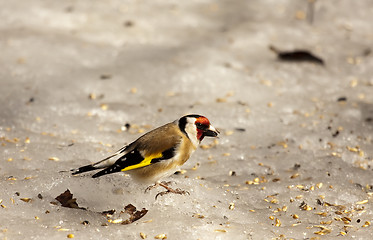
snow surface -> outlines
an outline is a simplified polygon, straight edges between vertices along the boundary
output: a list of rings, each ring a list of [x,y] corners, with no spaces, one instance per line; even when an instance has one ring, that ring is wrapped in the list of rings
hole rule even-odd
[[[117,0],[97,1],[82,0],[50,1],[38,0],[14,1],[0,0],[0,154],[0,239],[65,239],[69,236],[78,239],[141,239],[140,232],[150,240],[163,234],[169,239],[372,239],[373,215],[373,147],[373,56],[371,52],[373,40],[373,3],[369,0],[320,0],[315,2],[313,22],[310,22],[310,1],[288,0],[238,1],[124,1]],[[130,176],[120,173],[92,179],[89,174],[73,177],[62,171],[98,161],[153,128],[174,120],[187,113],[198,113],[206,116],[222,133],[219,140],[207,139],[184,166],[182,174],[172,175],[173,186],[189,191],[190,195],[167,195],[154,199],[160,188],[144,193],[145,186],[132,183]],[[322,58],[326,64],[322,66],[311,63],[287,63],[279,61],[270,49],[270,44],[281,50],[305,49]],[[127,217],[119,213],[128,203],[149,212],[136,222],[126,225],[111,222],[98,212],[115,209],[114,220]],[[54,198],[69,188],[80,205],[89,211],[62,207]]]

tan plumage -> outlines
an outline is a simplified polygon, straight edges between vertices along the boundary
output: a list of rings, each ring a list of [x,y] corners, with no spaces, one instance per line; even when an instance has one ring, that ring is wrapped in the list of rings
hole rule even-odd
[[[121,171],[126,171],[136,180],[147,182],[155,182],[174,173],[182,165],[186,162],[205,136],[209,136],[216,137],[219,132],[212,126],[207,118],[199,115],[188,115],[155,129],[145,134],[130,144],[123,147],[112,155],[94,164],[87,165],[79,168],[71,170],[73,175],[97,169],[103,169],[91,177],[97,177],[108,174]]]
[[[138,150],[144,158],[156,155],[174,147],[176,147],[175,151],[179,153],[179,157],[175,157],[167,161],[161,161],[157,163],[134,169],[129,172],[136,180],[147,182],[155,182],[167,175],[173,173],[188,160],[191,154],[196,150],[197,146],[193,146],[192,142],[188,138],[185,134],[183,134],[176,124],[172,122],[147,133],[134,142],[132,146],[126,151],[130,152],[134,149]],[[167,171],[173,171],[170,173]]]

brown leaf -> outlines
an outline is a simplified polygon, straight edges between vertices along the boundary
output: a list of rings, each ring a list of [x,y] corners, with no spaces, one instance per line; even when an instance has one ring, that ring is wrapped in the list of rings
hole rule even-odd
[[[278,58],[282,61],[301,62],[312,62],[317,64],[324,65],[324,61],[320,58],[314,55],[308,51],[304,50],[285,51],[281,51],[272,46],[270,46],[270,49],[276,53]]]
[[[140,211],[137,211],[135,206],[131,205],[133,204],[129,204],[124,208],[126,213],[130,215],[130,218],[124,221],[123,222],[122,224],[124,225],[132,223],[138,220],[144,216],[148,211],[148,210],[144,208]]]
[[[122,222],[122,224],[130,224],[138,220],[144,216],[148,211],[148,210],[144,208],[140,211],[138,211],[134,205],[130,204],[128,204],[121,213],[126,213],[130,216],[129,217],[128,219]],[[73,198],[73,193],[72,195],[68,188],[66,191],[55,198],[63,207],[67,207],[70,208],[87,210],[86,208],[80,207],[77,203],[75,198]],[[104,215],[109,219],[114,215],[116,211],[114,210],[109,210],[105,211],[99,213],[103,215]]]
[[[78,205],[75,198],[73,198],[73,193],[72,195],[69,189],[66,190],[66,191],[55,198],[57,201],[61,203],[62,207],[73,208],[77,209],[81,209],[86,210],[86,208],[80,207]]]
[[[124,206],[126,207],[124,208],[126,213],[130,214],[131,215],[136,211],[136,207],[134,205],[130,204],[126,205],[128,206]]]

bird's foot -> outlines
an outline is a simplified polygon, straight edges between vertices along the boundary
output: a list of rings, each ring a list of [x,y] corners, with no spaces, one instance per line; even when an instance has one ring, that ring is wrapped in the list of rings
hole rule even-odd
[[[161,182],[156,182],[155,184],[151,185],[145,189],[145,193],[159,186],[163,186],[161,187],[167,186],[173,183],[171,182],[173,181],[167,181],[169,182],[163,181]]]
[[[175,189],[168,187],[168,184],[171,182],[165,183],[166,182],[162,182],[157,185],[164,187],[167,191],[159,192],[155,197],[156,200],[158,196],[162,196],[166,194],[171,193],[183,195],[186,194],[190,195],[191,194],[187,191],[182,190],[179,188]]]
[[[180,188],[174,189],[168,186],[169,185],[173,182],[169,181],[169,182],[162,181],[164,182],[158,182],[146,188],[145,191],[146,192],[150,191],[152,189],[158,187],[156,186],[160,186],[166,189],[166,191],[160,192],[155,196],[155,199],[159,198],[158,197],[158,196],[162,196],[169,193],[182,194],[186,194],[190,195],[191,194],[187,191],[181,190]]]

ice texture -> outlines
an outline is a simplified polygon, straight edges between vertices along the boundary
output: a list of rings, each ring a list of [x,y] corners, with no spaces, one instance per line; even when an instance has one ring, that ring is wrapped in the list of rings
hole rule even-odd
[[[48,1],[38,0],[18,1],[0,0],[0,178],[0,239],[9,239],[139,239],[145,238],[192,239],[373,239],[373,199],[373,54],[372,1],[327,0],[311,1],[301,0],[223,1],[94,1],[84,0]],[[204,114],[221,133],[219,140],[205,139],[180,173],[165,179],[174,183],[170,186],[188,191],[189,195],[169,194],[155,198],[161,187],[143,193],[147,186],[132,182],[130,176],[120,172],[92,180],[90,173],[72,177],[67,170],[98,161],[150,130],[189,113]],[[306,50],[324,60],[325,66],[308,62],[285,62],[278,60],[269,45],[283,51]],[[129,204],[149,210],[144,217],[128,225],[118,224],[128,216],[121,212]],[[54,199],[66,189],[70,190],[79,205],[87,210],[64,208]],[[109,220],[99,212],[115,209],[116,213]]]

